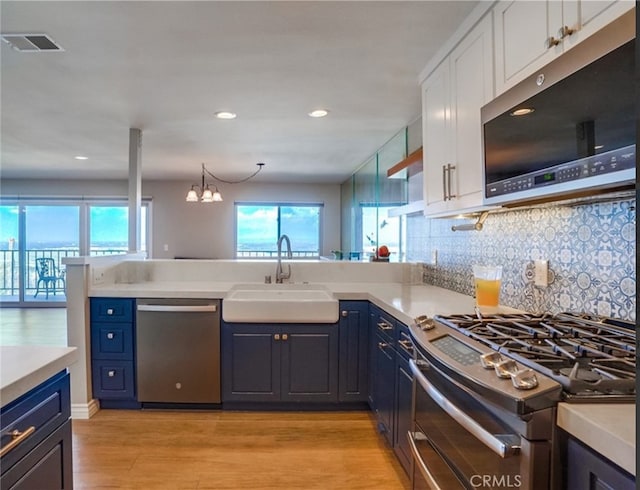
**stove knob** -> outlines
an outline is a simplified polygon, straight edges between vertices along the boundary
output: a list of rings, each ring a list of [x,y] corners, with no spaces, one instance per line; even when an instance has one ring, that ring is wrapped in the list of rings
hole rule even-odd
[[[538,385],[538,381],[535,372],[531,369],[523,369],[518,371],[511,376],[513,386],[518,389],[525,390],[536,388]]]
[[[494,368],[497,376],[505,379],[512,378],[512,376],[518,372],[518,367],[515,361],[509,359],[498,363],[494,365]]]
[[[494,369],[495,365],[500,362],[504,360],[501,355],[497,352],[491,352],[480,355],[480,359],[482,367],[486,369]]]
[[[431,319],[424,315],[420,315],[414,319],[415,324],[423,331],[428,330],[435,328],[435,323],[433,319]]]

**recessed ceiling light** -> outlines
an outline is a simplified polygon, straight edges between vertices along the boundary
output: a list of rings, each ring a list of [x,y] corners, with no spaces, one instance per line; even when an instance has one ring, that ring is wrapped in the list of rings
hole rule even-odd
[[[522,109],[517,109],[510,113],[511,116],[521,116],[529,114],[535,111],[535,109],[531,108],[520,108]]]
[[[235,113],[226,111],[220,111],[215,113],[216,118],[221,119],[234,119],[238,116]]]
[[[324,117],[328,115],[328,111],[324,109],[317,109],[307,114],[311,117],[314,118],[319,118]]]
[[[74,158],[78,160],[88,160],[88,157],[86,156],[79,155],[74,157]]]

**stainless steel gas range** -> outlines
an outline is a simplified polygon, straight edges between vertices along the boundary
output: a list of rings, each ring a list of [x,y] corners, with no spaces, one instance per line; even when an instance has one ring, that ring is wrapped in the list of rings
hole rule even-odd
[[[635,402],[636,333],[634,324],[617,320],[565,313],[556,315],[455,315],[417,318],[410,330],[416,353],[410,365],[415,379],[414,410],[415,431],[409,434],[414,461],[413,490],[426,488],[446,490],[460,488],[501,489],[505,488],[540,489],[561,488],[561,476],[557,469],[556,406],[559,401],[580,402]]]

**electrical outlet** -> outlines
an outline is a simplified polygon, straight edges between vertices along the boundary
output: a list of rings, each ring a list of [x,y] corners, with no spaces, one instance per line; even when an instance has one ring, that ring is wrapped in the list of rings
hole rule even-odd
[[[432,249],[431,252],[431,265],[437,265],[437,249]]]
[[[548,275],[549,271],[548,266],[548,260],[534,260],[534,285],[540,287],[548,287]]]
[[[169,250],[169,246],[168,244],[164,244],[164,247],[163,248],[165,252],[168,252]]]
[[[105,269],[103,268],[93,268],[92,271],[92,281],[93,285],[98,285],[104,283],[105,279]]]

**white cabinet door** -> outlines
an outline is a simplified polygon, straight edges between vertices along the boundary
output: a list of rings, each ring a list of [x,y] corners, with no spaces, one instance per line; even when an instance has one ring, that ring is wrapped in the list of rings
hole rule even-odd
[[[423,166],[425,213],[427,217],[448,216],[476,208],[482,207],[482,130],[480,108],[492,99],[494,90],[493,86],[492,18],[489,14],[470,32],[423,84],[422,88],[423,110]]]
[[[493,99],[493,36],[491,16],[486,16],[475,29],[471,31],[450,55],[451,85],[451,126],[453,133],[453,161],[456,167],[451,174],[453,197],[449,207],[458,210],[481,206],[483,197],[482,188],[482,165],[483,167],[481,107]]]
[[[449,97],[449,60],[445,59],[442,64],[422,83],[422,114],[423,136],[423,171],[425,214],[443,211],[447,204],[444,191],[443,169],[449,161],[450,147],[449,116],[450,118]]]
[[[635,1],[626,0],[501,0],[493,9],[495,28],[495,65],[496,96],[502,93],[623,14],[633,8]]]
[[[563,25],[568,27],[574,32],[570,35],[567,35],[563,40],[563,46],[564,52],[574,46],[633,8],[636,3],[632,0],[565,0],[563,3]]]
[[[549,41],[552,37],[557,38],[558,31],[562,25],[562,2],[557,0],[544,1],[516,0],[504,0],[495,5],[493,12],[495,27],[496,77],[496,94],[500,94],[555,58],[562,50],[561,45],[550,46]]]

